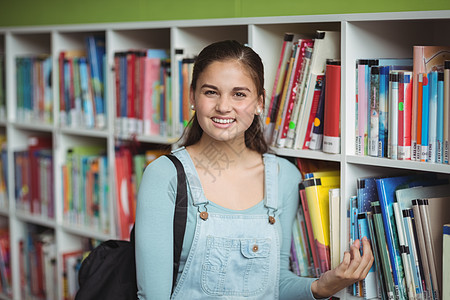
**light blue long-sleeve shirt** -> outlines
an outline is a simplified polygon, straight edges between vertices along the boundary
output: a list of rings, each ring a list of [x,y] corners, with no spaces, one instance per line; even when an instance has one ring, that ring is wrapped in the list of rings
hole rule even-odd
[[[138,194],[135,235],[136,239],[136,264],[139,299],[169,299],[172,286],[173,264],[173,216],[177,185],[177,175],[175,165],[166,157],[160,157],[146,168]],[[279,288],[280,299],[314,299],[311,290],[311,283],[316,279],[299,277],[290,271],[289,261],[293,222],[299,205],[299,194],[298,185],[301,180],[301,175],[297,168],[286,159],[278,157],[279,169],[278,183],[279,187],[279,206],[277,214],[277,222],[280,222],[282,230],[280,261],[280,277]],[[192,199],[188,190],[188,208],[186,228],[181,256],[179,274],[183,271],[184,263],[189,253],[195,231],[197,216],[197,210],[192,204]],[[210,202],[207,211],[228,214],[263,214],[267,212],[262,201],[249,209],[237,211],[225,208]]]

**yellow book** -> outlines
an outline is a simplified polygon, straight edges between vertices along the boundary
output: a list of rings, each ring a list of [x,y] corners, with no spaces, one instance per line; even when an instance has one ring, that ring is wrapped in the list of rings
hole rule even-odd
[[[321,272],[323,273],[330,269],[331,264],[330,257],[330,233],[329,226],[330,228],[329,217],[329,190],[333,188],[339,188],[340,184],[340,176],[327,176],[322,172],[315,172],[316,177],[306,179],[303,183],[305,187],[305,191],[308,205],[313,232],[315,244],[317,250]],[[331,174],[336,174],[335,172],[331,172]]]

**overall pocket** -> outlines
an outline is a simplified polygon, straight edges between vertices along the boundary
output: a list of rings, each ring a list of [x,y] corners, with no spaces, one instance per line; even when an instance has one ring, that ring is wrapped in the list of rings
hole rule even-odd
[[[212,296],[257,296],[263,294],[267,287],[269,275],[269,270],[271,246],[271,239],[266,238],[256,239],[234,239],[208,236],[207,241],[207,245],[206,254],[203,262],[201,278],[202,288],[205,293]]]

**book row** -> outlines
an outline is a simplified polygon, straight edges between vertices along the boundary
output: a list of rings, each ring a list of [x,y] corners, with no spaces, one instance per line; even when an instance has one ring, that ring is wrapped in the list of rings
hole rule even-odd
[[[369,299],[375,298],[386,299],[441,299],[442,291],[443,257],[450,255],[448,251],[443,253],[443,226],[450,221],[448,213],[450,206],[450,186],[447,179],[441,179],[436,176],[430,174],[426,176],[420,175],[403,175],[392,177],[373,177],[357,178],[357,195],[353,196],[350,202],[349,217],[349,224],[350,242],[366,237],[371,241],[375,262],[366,278],[362,281],[353,285],[350,289],[351,294]]]
[[[106,127],[106,103],[105,99],[106,73],[104,69],[106,67],[105,44],[104,37],[90,35],[85,38],[85,49],[63,51],[59,53],[58,63],[59,73],[59,120],[61,125],[76,128],[93,128],[102,129]]]
[[[449,148],[450,129],[449,125],[450,111],[450,47],[440,46],[413,46],[413,58],[407,59],[361,59],[357,61],[356,74],[356,145],[355,154],[360,155],[366,155],[403,160],[409,160],[449,164]]]
[[[341,71],[340,64],[340,33],[332,31],[317,31],[315,37],[303,37],[299,34],[285,33],[282,44],[282,48],[272,92],[269,103],[265,125],[265,136],[271,145],[282,148],[322,150],[331,153],[340,153],[340,132],[339,128]]]
[[[22,122],[31,123],[36,122],[44,124],[52,124],[53,116],[52,73],[52,63],[51,56],[47,54],[29,56],[16,57],[16,93],[17,97],[16,112],[16,117],[18,122]]]

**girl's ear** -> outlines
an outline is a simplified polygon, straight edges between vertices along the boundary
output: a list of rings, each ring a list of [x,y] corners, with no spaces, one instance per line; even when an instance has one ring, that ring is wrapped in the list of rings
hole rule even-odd
[[[190,107],[193,111],[195,108],[195,102],[194,95],[194,91],[192,87],[190,87],[189,94],[189,99]]]

